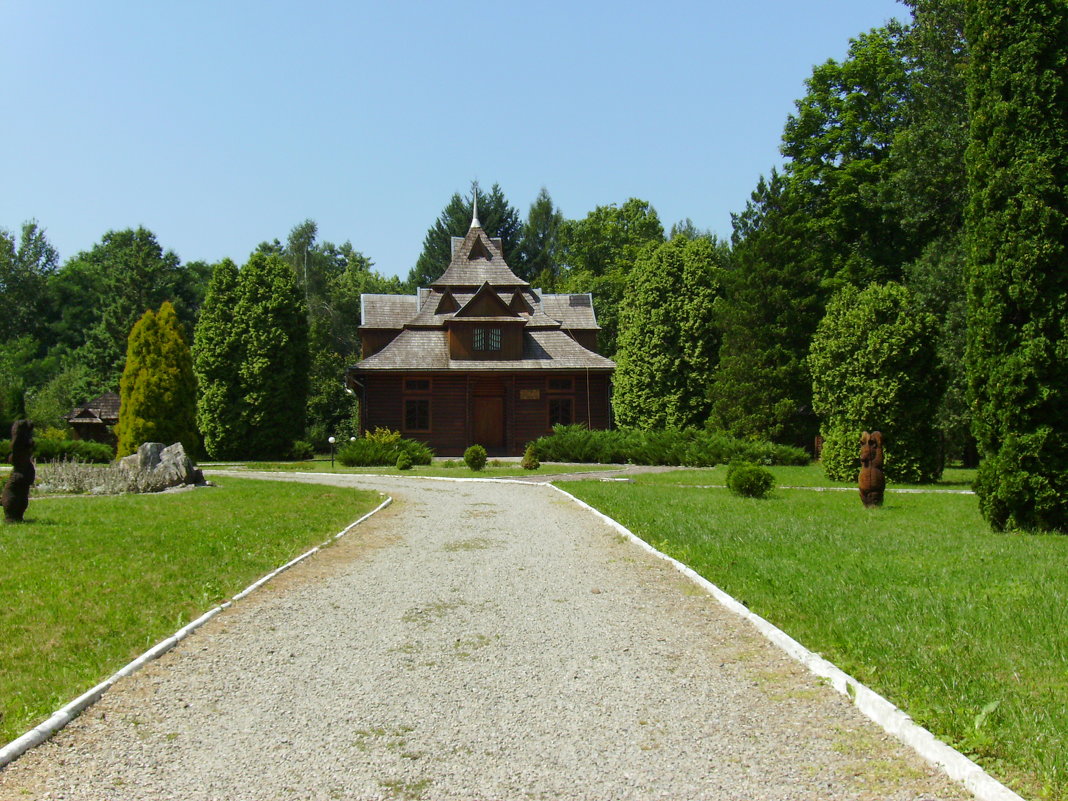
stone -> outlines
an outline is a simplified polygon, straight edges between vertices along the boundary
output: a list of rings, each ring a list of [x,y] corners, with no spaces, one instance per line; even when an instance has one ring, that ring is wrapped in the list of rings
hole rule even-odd
[[[9,458],[13,468],[0,495],[0,503],[4,507],[5,522],[23,522],[25,512],[29,503],[29,493],[36,476],[33,460],[34,441],[32,436],[33,432],[33,422],[23,419],[14,422],[11,429],[11,452]]]
[[[185,485],[204,484],[203,474],[184,450],[181,442],[166,446],[162,443],[149,442],[141,445],[136,453],[121,459],[119,463],[124,469],[140,471],[150,474],[154,484],[162,488],[175,487]]]
[[[859,476],[859,489],[862,502],[866,508],[881,506],[883,502],[886,482],[883,470],[884,462],[883,435],[878,431],[869,432],[865,431],[861,434],[860,445],[860,454],[861,468]]]

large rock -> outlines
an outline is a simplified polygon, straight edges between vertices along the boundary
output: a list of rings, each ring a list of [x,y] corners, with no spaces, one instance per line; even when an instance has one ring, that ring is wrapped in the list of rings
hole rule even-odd
[[[136,453],[122,459],[118,462],[124,469],[140,471],[150,474],[154,484],[161,488],[204,483],[203,474],[185,452],[181,442],[164,447],[163,443],[148,442],[141,445]]]

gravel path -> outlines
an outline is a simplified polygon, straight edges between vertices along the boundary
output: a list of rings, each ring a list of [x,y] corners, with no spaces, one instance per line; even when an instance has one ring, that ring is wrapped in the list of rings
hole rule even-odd
[[[118,685],[67,729],[0,772],[0,799],[530,799],[957,799],[970,797],[868,722],[844,699],[825,687],[662,562],[648,556],[550,488],[496,483],[460,483],[337,476],[315,480],[374,488],[392,494],[398,501],[340,541],[220,615],[166,656]]]

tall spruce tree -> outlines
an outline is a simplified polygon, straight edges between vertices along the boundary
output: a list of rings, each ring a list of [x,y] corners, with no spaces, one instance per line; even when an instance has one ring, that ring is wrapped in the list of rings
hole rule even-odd
[[[120,384],[120,414],[116,432],[118,439],[117,455],[121,457],[134,452],[144,442],[181,443],[190,455],[200,452],[196,425],[196,385],[191,354],[175,309],[169,302],[164,302],[157,314],[148,309],[134,326],[129,335],[126,360]]]
[[[681,235],[658,246],[649,245],[636,260],[621,308],[613,407],[620,426],[648,429],[703,427],[709,412],[707,386],[718,356],[718,340],[713,321],[713,307],[719,293],[726,249],[705,236],[693,240]]]
[[[482,227],[490,237],[501,237],[505,260],[517,275],[523,276],[526,272],[523,256],[519,246],[523,227],[518,212],[506,199],[499,185],[495,182],[488,193],[481,192],[477,181],[472,181],[470,192],[465,196],[454,193],[436,221],[427,232],[422,251],[408,276],[407,283],[412,289],[429,285],[444,272],[451,260],[451,237],[465,237],[471,225],[475,195],[478,194],[478,217]]]
[[[229,460],[244,456],[245,431],[239,366],[244,358],[244,350],[239,328],[235,323],[234,314],[238,299],[238,268],[231,260],[225,259],[214,267],[206,296],[195,331],[193,350],[194,367],[198,382],[197,421],[206,452],[211,458]]]
[[[811,338],[823,314],[826,292],[823,282],[825,274],[817,254],[808,247],[809,219],[800,193],[789,177],[773,171],[769,180],[761,180],[744,212],[734,216],[732,264],[725,278],[725,298],[716,306],[716,320],[722,339],[718,364],[711,383],[711,426],[744,438],[765,439],[810,447],[819,427],[811,408],[811,380],[805,359]]]
[[[524,271],[521,277],[550,292],[554,292],[560,271],[559,252],[559,241],[560,233],[565,221],[563,214],[554,204],[546,188],[542,187],[537,197],[530,207],[526,221],[523,225],[520,246]]]
[[[239,272],[233,318],[242,343],[242,355],[237,367],[241,393],[242,424],[245,455],[251,458],[280,458],[288,453],[294,441],[304,434],[309,363],[307,314],[305,305],[291,268],[280,255],[256,252]]]
[[[969,5],[965,31],[970,49],[968,92],[971,120],[967,162],[969,197],[966,219],[968,243],[968,379],[974,412],[973,427],[983,458],[975,486],[983,516],[997,529],[1068,531],[1068,452],[1064,445],[1068,402],[1068,199],[1068,5],[1062,0],[975,0]]]

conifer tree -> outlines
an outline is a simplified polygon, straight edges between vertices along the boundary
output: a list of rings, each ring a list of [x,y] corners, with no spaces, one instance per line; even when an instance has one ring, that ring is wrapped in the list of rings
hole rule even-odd
[[[488,236],[502,238],[504,259],[518,276],[522,276],[526,273],[523,255],[520,249],[522,226],[518,211],[509,203],[499,185],[495,183],[487,194],[479,190],[478,181],[472,181],[470,193],[465,197],[454,193],[436,221],[427,232],[422,251],[407,278],[408,285],[413,289],[427,286],[443,274],[451,260],[451,237],[464,237],[470,228],[476,192],[478,203],[478,219]]]
[[[719,340],[713,325],[713,306],[719,293],[723,265],[726,258],[724,250],[709,238],[690,239],[681,235],[657,247],[651,245],[637,258],[621,308],[617,369],[614,382],[614,411],[620,426],[646,429],[683,428],[705,425],[709,410],[707,387],[718,356]]]
[[[966,215],[968,255],[968,375],[974,430],[983,459],[975,486],[982,513],[995,529],[1068,530],[1068,450],[1065,446],[1065,411],[1068,407],[1068,199],[1068,5],[1062,0],[975,0],[969,5],[965,31],[970,48],[968,95],[971,117],[967,164],[969,199]]]
[[[711,426],[738,436],[809,446],[817,433],[817,422],[811,410],[812,381],[805,360],[810,340],[823,313],[826,293],[822,283],[825,273],[815,254],[807,247],[808,221],[801,193],[788,177],[773,171],[769,181],[762,178],[744,212],[735,216],[731,268],[725,278],[726,297],[716,308],[716,320],[722,336],[718,365],[711,386]]]
[[[294,441],[303,435],[308,387],[308,327],[306,309],[291,269],[279,255],[257,252],[239,272],[233,318],[241,342],[242,352],[237,368],[241,395],[243,450],[249,458],[279,458],[286,455]]]
[[[144,442],[181,443],[189,454],[197,454],[199,445],[195,422],[196,384],[190,351],[174,308],[169,302],[164,302],[158,313],[148,310],[134,326],[128,338],[127,357],[120,384],[120,415],[116,431],[118,438],[117,455],[121,457],[134,452]]]
[[[244,434],[240,382],[238,368],[243,358],[242,342],[234,318],[238,295],[238,268],[231,260],[225,259],[214,267],[206,296],[195,331],[193,351],[194,367],[198,383],[197,420],[207,454],[214,459],[234,459],[243,456]]]
[[[522,261],[525,272],[515,272],[522,278],[550,292],[554,291],[560,272],[559,253],[559,243],[560,233],[565,221],[563,214],[554,204],[546,188],[542,187],[537,197],[530,207],[526,221],[523,225],[520,246]]]

